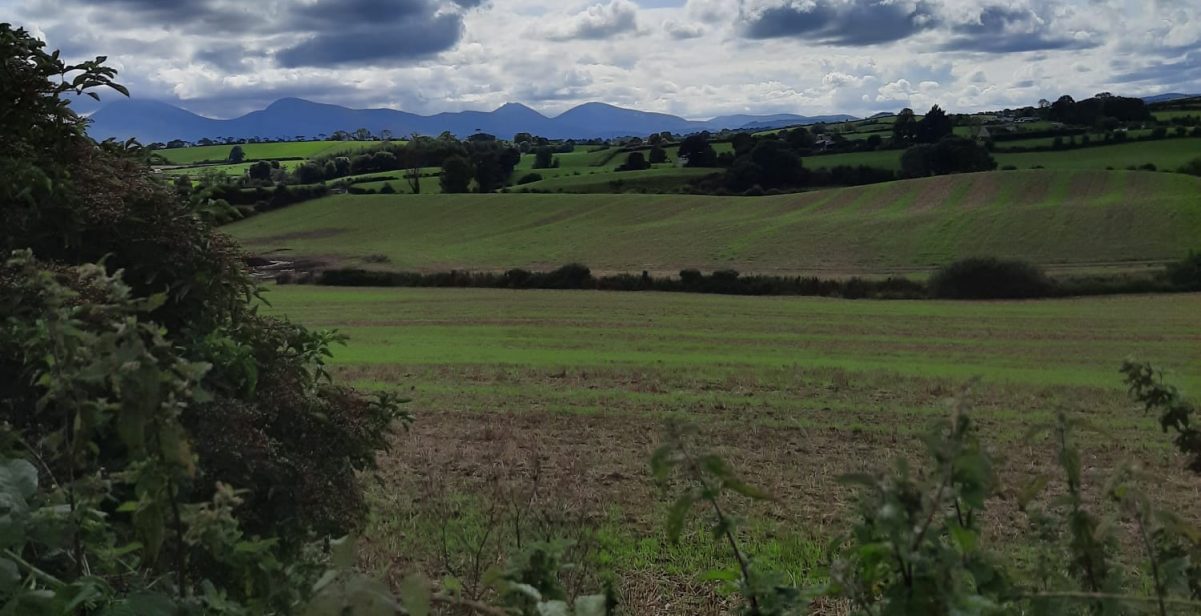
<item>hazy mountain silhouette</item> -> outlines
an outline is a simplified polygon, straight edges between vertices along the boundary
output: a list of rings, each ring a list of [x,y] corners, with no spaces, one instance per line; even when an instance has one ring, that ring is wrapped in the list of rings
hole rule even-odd
[[[341,130],[352,131],[363,127],[376,134],[386,129],[398,137],[414,134],[435,135],[448,131],[462,138],[479,131],[507,139],[522,131],[553,139],[641,136],[664,131],[686,134],[700,131],[744,128],[758,130],[791,125],[843,121],[855,118],[847,115],[809,117],[789,114],[724,116],[705,121],[687,120],[673,115],[626,109],[602,103],[586,103],[555,117],[548,117],[524,105],[511,102],[491,112],[465,111],[424,116],[390,109],[355,109],[286,97],[273,103],[265,109],[227,120],[207,118],[166,103],[131,99],[114,101],[90,115],[93,123],[88,132],[95,138],[137,139],[144,143],[165,142],[174,139],[194,141],[204,138],[293,138],[301,135],[311,138]]]

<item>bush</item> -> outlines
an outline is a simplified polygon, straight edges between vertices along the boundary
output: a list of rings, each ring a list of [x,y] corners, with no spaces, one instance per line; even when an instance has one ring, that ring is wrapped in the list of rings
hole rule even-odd
[[[1178,171],[1182,173],[1201,177],[1201,156],[1190,161],[1181,167]]]
[[[931,295],[936,298],[951,299],[1012,299],[1046,297],[1053,291],[1053,284],[1038,267],[1022,261],[987,258],[971,258],[954,262],[938,271],[929,281]]]
[[[1167,277],[1172,284],[1183,290],[1192,291],[1201,291],[1201,252],[1192,252],[1181,261],[1171,264],[1167,268]]]
[[[141,152],[95,143],[83,132],[86,124],[63,100],[96,84],[109,84],[115,72],[96,61],[69,68],[22,30],[0,23],[0,72],[16,97],[0,97],[0,270],[0,501],[0,551],[22,555],[22,568],[40,573],[11,585],[9,560],[0,556],[0,604],[13,613],[209,613],[219,601],[221,613],[284,613],[294,611],[312,587],[313,563],[303,549],[310,540],[356,532],[367,512],[356,473],[372,467],[397,410],[394,398],[368,398],[329,383],[323,362],[337,337],[259,315],[252,301],[257,289],[244,269],[238,246],[212,229],[212,212],[186,203],[139,160]],[[11,469],[21,472],[21,514],[14,517]],[[78,74],[78,89],[60,79],[67,73]],[[281,189],[278,198],[297,196]]]
[[[544,179],[542,175],[538,173],[528,173],[521,177],[516,183],[518,185],[523,185],[541,181]]]
[[[573,263],[561,267],[545,275],[540,286],[549,289],[582,289],[591,286],[594,281],[589,268],[581,264]]]

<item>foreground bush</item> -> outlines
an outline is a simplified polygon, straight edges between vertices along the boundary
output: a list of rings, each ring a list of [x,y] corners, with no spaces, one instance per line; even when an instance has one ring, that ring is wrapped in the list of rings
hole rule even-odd
[[[1014,299],[1046,297],[1053,292],[1053,284],[1039,268],[1026,262],[991,258],[970,258],[950,264],[936,272],[929,281],[931,297],[947,299]]]
[[[857,505],[850,525],[833,545],[838,554],[830,568],[830,582],[822,587],[799,589],[780,573],[760,567],[741,545],[729,501],[734,498],[769,499],[770,495],[744,482],[724,460],[706,450],[689,431],[674,426],[651,460],[652,474],[675,499],[666,519],[669,537],[676,541],[693,511],[706,512],[713,534],[726,542],[736,571],[730,588],[742,595],[743,614],[762,616],[806,615],[810,599],[840,600],[856,615],[926,615],[1201,614],[1201,532],[1179,513],[1160,507],[1155,497],[1164,484],[1132,463],[1120,467],[1102,488],[1100,502],[1085,496],[1084,455],[1073,436],[1082,425],[1062,412],[1054,423],[1032,430],[1030,438],[1047,434],[1059,464],[1060,477],[1038,476],[1021,485],[1003,486],[994,459],[967,407],[965,390],[954,404],[949,418],[938,422],[924,439],[924,459],[899,458],[892,469],[845,476],[842,481],[858,489]],[[1163,431],[1175,433],[1174,445],[1188,460],[1188,468],[1201,476],[1201,433],[1193,426],[1198,410],[1149,365],[1129,362],[1121,367],[1133,398],[1157,416]],[[982,529],[988,508],[1002,498],[1015,500],[1027,523],[1016,560],[1014,546],[999,545]]]
[[[359,529],[366,510],[356,473],[371,468],[394,420],[405,418],[392,396],[368,398],[330,383],[322,365],[337,337],[257,315],[252,285],[233,242],[211,230],[219,205],[201,198],[189,203],[148,171],[135,144],[94,144],[62,96],[112,84],[115,73],[98,60],[68,67],[25,32],[0,23],[0,74],[5,75],[0,111],[0,315],[0,613],[179,614],[186,613],[289,614],[305,603],[321,563],[309,546]]]

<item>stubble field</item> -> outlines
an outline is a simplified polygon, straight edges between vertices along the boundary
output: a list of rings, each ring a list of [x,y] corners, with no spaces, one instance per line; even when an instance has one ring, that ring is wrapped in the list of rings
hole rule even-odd
[[[1182,505],[1201,497],[1183,475],[1166,437],[1124,397],[1117,368],[1127,355],[1156,362],[1189,392],[1201,388],[1201,295],[1187,295],[996,303],[882,302],[629,293],[276,287],[267,294],[272,311],[317,328],[338,328],[350,338],[332,361],[334,378],[363,388],[400,390],[418,419],[410,431],[400,433],[371,481],[375,516],[366,538],[366,564],[398,580],[413,569],[470,579],[471,564],[447,554],[473,553],[487,565],[515,547],[497,517],[520,501],[548,528],[577,534],[586,548],[580,585],[596,585],[606,570],[614,573],[626,604],[640,614],[717,614],[727,607],[719,586],[696,573],[730,566],[722,550],[703,532],[689,533],[678,547],[663,539],[664,500],[650,480],[647,462],[669,420],[690,423],[752,482],[771,491],[775,502],[735,508],[747,521],[744,540],[757,559],[785,567],[801,583],[820,582],[829,540],[844,528],[851,495],[836,480],[842,473],[883,469],[895,456],[916,457],[922,432],[947,413],[947,399],[962,395],[982,425],[986,439],[1005,459],[1001,473],[1014,485],[1053,470],[1053,448],[1028,434],[1063,411],[1097,428],[1083,434],[1089,482],[1096,490],[1119,462],[1132,458],[1163,477],[1165,492]],[[997,539],[1023,532],[1029,524],[1004,497],[990,508],[990,528]],[[987,375],[964,394],[963,388],[977,375]]]

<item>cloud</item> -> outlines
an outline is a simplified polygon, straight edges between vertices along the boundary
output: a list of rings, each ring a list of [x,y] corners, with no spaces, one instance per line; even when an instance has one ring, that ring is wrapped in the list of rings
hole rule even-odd
[[[743,9],[743,34],[752,39],[798,38],[825,44],[845,46],[858,46],[892,42],[907,38],[937,25],[938,21],[933,5],[925,0],[786,0],[782,3],[777,3]]]
[[[705,32],[705,28],[699,24],[673,20],[664,21],[664,29],[673,39],[680,40],[684,40],[702,37]]]
[[[612,0],[606,4],[595,4],[581,12],[563,19],[560,23],[553,24],[546,29],[546,37],[551,40],[558,41],[585,40],[597,40],[606,39],[638,31],[638,6],[627,0]]]
[[[295,10],[287,24],[288,29],[313,32],[308,39],[275,53],[278,64],[287,68],[360,64],[378,64],[426,58],[454,47],[462,38],[464,27],[461,9],[481,6],[481,0],[456,0],[449,2],[434,0],[319,0]]]
[[[994,5],[982,8],[974,20],[954,25],[951,29],[953,36],[940,46],[945,50],[999,53],[1090,48],[1100,44],[1083,33],[1069,35],[1056,31],[1055,25],[1032,9]]]

